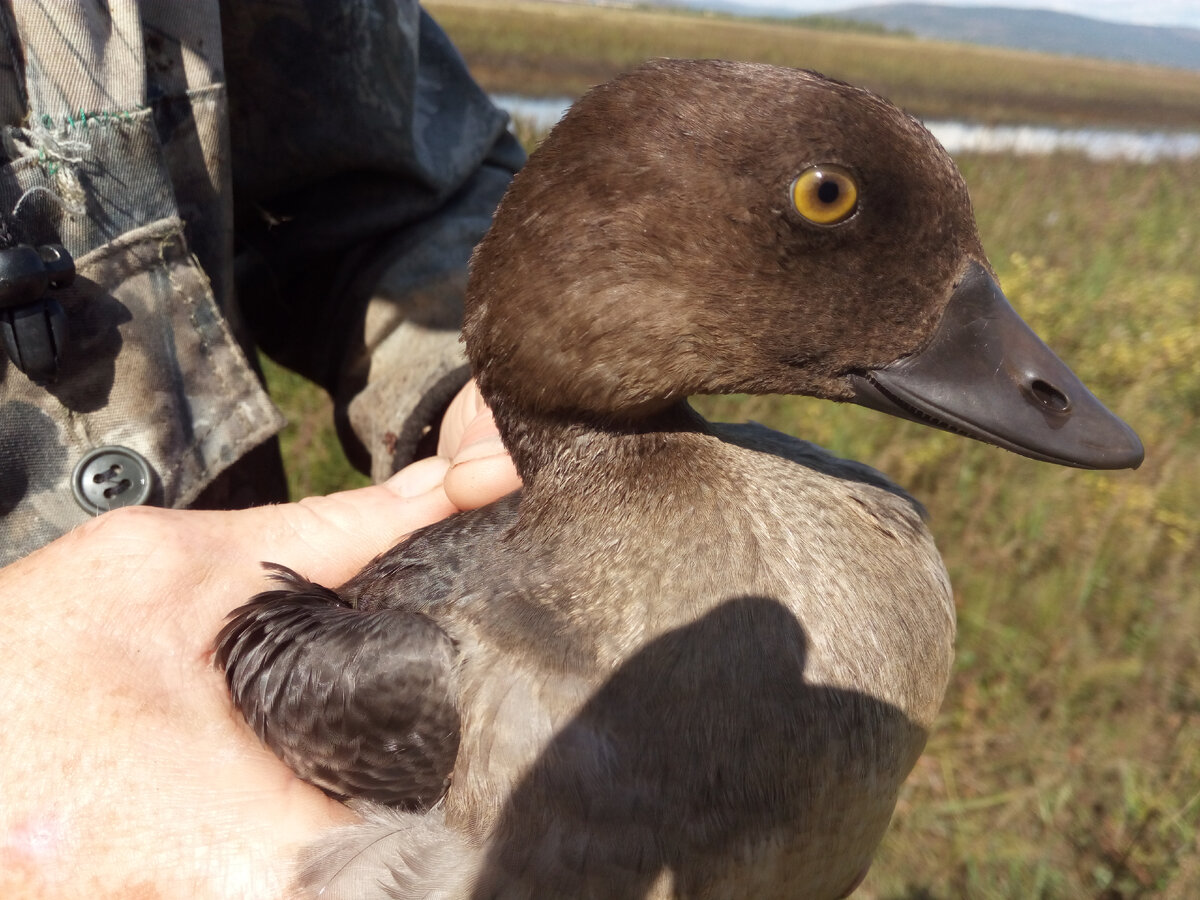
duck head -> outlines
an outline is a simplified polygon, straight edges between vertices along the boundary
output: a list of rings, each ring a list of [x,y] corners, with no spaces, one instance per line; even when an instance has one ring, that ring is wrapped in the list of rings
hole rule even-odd
[[[1004,299],[982,248],[965,184],[947,153],[919,122],[867,91],[804,71],[728,61],[653,61],[580,99],[516,177],[474,259],[463,334],[480,383],[507,440],[520,420],[569,420],[637,428],[695,393],[795,393],[859,403],[1060,464],[1096,468],[1136,467],[1144,454],[1135,433],[1103,406],[1021,320]]]

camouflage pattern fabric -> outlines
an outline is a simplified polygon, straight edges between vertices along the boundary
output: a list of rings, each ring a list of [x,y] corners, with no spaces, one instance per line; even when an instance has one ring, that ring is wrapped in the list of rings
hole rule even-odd
[[[75,500],[76,469],[96,448],[118,446],[147,464],[149,502],[166,506],[244,506],[283,498],[278,458],[269,441],[283,423],[256,375],[255,346],[327,388],[334,397],[342,436],[353,458],[380,480],[408,461],[466,376],[457,336],[466,263],[523,154],[506,130],[506,118],[473,83],[447,38],[413,1],[235,0],[227,2],[24,0],[0,7],[0,116],[5,157],[0,172],[0,217],[25,244],[62,243],[75,259],[78,274],[72,286],[54,292],[66,311],[69,335],[56,381],[41,388],[0,355],[0,564],[14,560],[97,513]]]

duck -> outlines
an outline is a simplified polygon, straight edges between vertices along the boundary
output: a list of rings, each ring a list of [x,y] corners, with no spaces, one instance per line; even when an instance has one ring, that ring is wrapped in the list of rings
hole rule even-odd
[[[874,469],[760,425],[706,422],[687,399],[704,393],[793,394],[857,403],[1057,464],[1087,468],[1137,467],[1143,445],[1022,321],[1003,295],[982,247],[967,189],[951,158],[919,122],[876,94],[805,70],[717,60],[654,60],[593,89],[575,103],[516,177],[473,257],[462,333],[474,375],[524,483],[516,494],[417,531],[335,590],[274,566],[274,586],[231,614],[215,645],[235,704],[263,741],[301,777],[355,806],[363,821],[331,831],[298,863],[298,887],[319,898],[845,898],[862,880],[938,713],[952,668],[956,613],[948,577],[917,501]]]

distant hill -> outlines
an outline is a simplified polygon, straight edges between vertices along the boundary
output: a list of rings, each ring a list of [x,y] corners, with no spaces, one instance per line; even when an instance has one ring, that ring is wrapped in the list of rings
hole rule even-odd
[[[1200,29],[1181,27],[1159,27],[1117,23],[1045,10],[1002,7],[959,7],[912,3],[900,3],[833,10],[814,17],[816,24],[827,27],[831,20],[867,23],[892,31],[927,38],[1200,70]],[[706,10],[742,16],[786,18],[803,23],[794,11],[768,0],[748,5],[728,0],[634,0],[646,5]]]
[[[889,29],[908,31],[920,37],[1016,48],[1037,51],[1196,69],[1200,69],[1200,29],[1180,27],[1155,27],[1116,23],[1052,11],[1001,7],[953,7],[914,3],[902,3],[840,10],[831,14],[840,18],[877,24]]]

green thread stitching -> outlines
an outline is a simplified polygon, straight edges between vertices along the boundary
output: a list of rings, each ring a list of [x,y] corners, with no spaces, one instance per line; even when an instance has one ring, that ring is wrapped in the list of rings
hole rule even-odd
[[[129,110],[121,110],[113,111],[107,110],[89,111],[81,108],[76,113],[64,113],[59,120],[49,113],[42,114],[40,118],[41,125],[45,128],[51,130],[58,128],[68,129],[81,128],[88,128],[94,123],[107,125],[116,122],[133,122],[133,114],[141,111],[149,107],[136,107]]]

